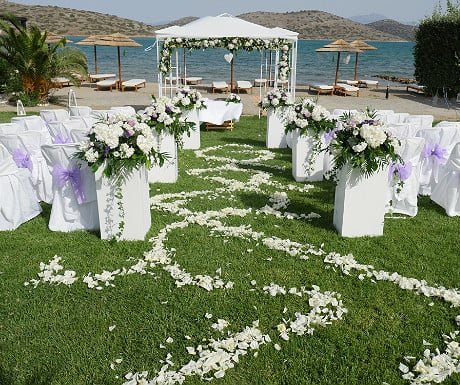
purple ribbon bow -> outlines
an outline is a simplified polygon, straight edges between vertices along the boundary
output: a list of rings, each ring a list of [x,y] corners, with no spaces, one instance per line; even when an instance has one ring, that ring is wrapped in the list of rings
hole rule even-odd
[[[18,148],[13,151],[13,159],[18,167],[21,168],[26,168],[30,170],[28,171],[32,171],[33,165],[30,155],[30,154],[24,151],[19,148]]]
[[[74,164],[71,169],[67,169],[62,166],[58,164],[53,167],[53,175],[59,187],[62,188],[69,181],[72,187],[78,204],[82,204],[86,202],[86,198],[83,189],[81,178],[80,170],[78,166]]]
[[[57,134],[54,141],[55,144],[61,144],[72,143],[72,139],[71,139],[60,134]]]
[[[406,181],[410,176],[412,172],[413,167],[412,162],[408,161],[403,164],[392,164],[389,171],[390,173],[390,178],[394,177],[392,176],[396,174],[401,181]]]
[[[425,144],[424,151],[424,155],[423,153],[424,158],[429,158],[427,157],[433,156],[439,163],[447,161],[447,149],[443,148],[438,144],[433,145],[435,146],[430,146],[429,144]]]
[[[337,130],[338,129],[334,129],[328,132],[324,132],[324,137],[326,144],[329,144],[330,140],[331,141],[335,134]]]

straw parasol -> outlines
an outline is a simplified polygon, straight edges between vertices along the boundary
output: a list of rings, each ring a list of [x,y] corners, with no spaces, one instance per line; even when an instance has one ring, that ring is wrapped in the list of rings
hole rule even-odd
[[[350,45],[362,51],[369,50],[377,50],[377,48],[371,45],[370,45],[362,40],[356,40],[352,42],[351,41]],[[354,79],[355,80],[357,80],[358,62],[358,56],[359,52],[356,52],[355,66]]]
[[[118,54],[118,67],[119,81],[122,82],[121,67],[121,61],[120,48],[121,46],[126,47],[139,47],[143,46],[130,38],[126,35],[119,33],[115,33],[109,35],[99,36],[99,38],[95,40],[94,45],[105,46],[116,46]]]
[[[76,43],[76,45],[80,45],[93,46],[94,53],[95,71],[96,75],[98,73],[97,58],[97,54],[96,45],[97,47],[96,41],[103,35],[92,35]]]
[[[343,39],[339,39],[322,47],[318,49],[316,49],[316,52],[337,52],[338,54],[337,62],[336,66],[335,83],[333,84],[337,84],[338,80],[338,74],[340,59],[341,52],[355,52],[357,53],[362,52],[360,49],[352,46],[344,40]]]
[[[45,43],[50,44],[56,44],[60,42],[61,40],[65,38],[65,40],[66,44],[71,43],[73,42],[64,36],[50,31],[44,31],[40,34],[42,34],[42,37],[46,32],[46,36]]]

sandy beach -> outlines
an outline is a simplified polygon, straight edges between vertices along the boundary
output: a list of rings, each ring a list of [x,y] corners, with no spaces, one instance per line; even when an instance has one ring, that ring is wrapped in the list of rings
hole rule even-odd
[[[421,114],[429,114],[434,116],[435,120],[460,120],[460,105],[451,100],[449,109],[445,100],[441,97],[436,101],[431,97],[407,91],[405,86],[390,87],[388,100],[386,97],[386,86],[375,89],[361,88],[359,96],[342,96],[322,94],[318,99],[318,103],[331,111],[336,108],[362,110],[369,106],[375,109],[389,109],[398,112],[406,112],[414,115]],[[158,85],[154,83],[147,83],[145,88],[139,88],[138,91],[126,90],[122,92],[116,90],[110,91],[102,90],[96,91],[94,84],[85,83],[78,87],[64,87],[55,91],[54,95],[57,100],[56,104],[50,104],[45,107],[26,107],[26,112],[36,112],[42,109],[67,108],[69,90],[74,89],[79,106],[89,106],[95,109],[105,109],[114,106],[130,105],[139,110],[150,103],[152,95],[158,96]],[[259,111],[257,104],[260,99],[259,88],[255,87],[252,94],[240,93],[243,104],[243,115],[258,115]],[[208,85],[199,85],[198,88],[204,97],[211,99],[226,98],[224,93],[211,93]],[[309,91],[307,86],[298,85],[296,89],[296,98],[306,97],[315,98],[317,93]],[[7,104],[0,104],[0,111],[16,111],[16,106]],[[262,97],[265,90],[262,89]]]

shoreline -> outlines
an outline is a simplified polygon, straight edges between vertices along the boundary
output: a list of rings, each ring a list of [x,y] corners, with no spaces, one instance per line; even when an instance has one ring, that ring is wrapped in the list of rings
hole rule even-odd
[[[398,112],[405,112],[415,115],[429,114],[434,116],[435,120],[443,120],[460,121],[460,105],[454,100],[450,100],[450,109],[443,97],[435,98],[418,93],[406,91],[406,85],[399,86],[389,86],[389,96],[386,100],[386,86],[381,86],[377,88],[361,88],[359,97],[355,96],[341,96],[325,94],[319,95],[317,102],[330,111],[336,108],[365,110],[367,106],[376,109],[389,109]],[[34,107],[25,107],[26,112],[37,112],[43,109],[67,108],[69,90],[74,89],[78,106],[88,106],[94,109],[107,109],[113,106],[132,105],[136,110],[143,108],[151,103],[152,95],[158,96],[158,84],[148,82],[145,87],[140,88],[136,91],[128,90],[121,92],[117,90],[96,90],[94,83],[84,83],[79,87],[72,87],[66,86],[55,90],[53,94],[57,101],[46,106]],[[259,110],[257,104],[260,99],[259,87],[252,87],[252,93],[239,93],[243,103],[243,115],[259,115]],[[210,84],[201,84],[193,87],[199,90],[205,98],[214,99],[225,99],[226,93],[210,93]],[[296,85],[296,100],[305,97],[316,99],[316,92],[309,91],[307,85]],[[16,112],[16,105],[0,104],[0,112]],[[265,93],[263,86],[261,96],[263,97]]]

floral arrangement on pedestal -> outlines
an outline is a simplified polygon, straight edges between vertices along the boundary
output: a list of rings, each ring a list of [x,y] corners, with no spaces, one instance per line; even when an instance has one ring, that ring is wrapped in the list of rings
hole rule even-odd
[[[146,124],[150,127],[156,130],[157,134],[161,134],[163,131],[168,130],[170,134],[174,135],[177,144],[180,148],[182,145],[182,135],[185,133],[189,133],[194,124],[193,122],[187,122],[183,116],[181,110],[172,99],[166,97],[162,97],[158,99],[154,98],[151,105],[145,108],[143,112],[138,115],[139,121]]]
[[[334,166],[331,171],[332,178],[336,176],[338,171],[348,163],[352,168],[357,169],[366,177],[380,170],[387,165],[404,163],[400,156],[396,152],[396,147],[399,143],[398,139],[390,134],[392,133],[387,131],[384,123],[375,118],[375,111],[368,107],[364,113],[344,114],[341,120],[341,128],[334,132],[328,150],[334,158]]]
[[[80,144],[80,151],[75,153],[75,157],[85,160],[96,175],[96,179],[101,178],[101,188],[96,191],[98,203],[101,229],[101,237],[112,236],[117,240],[122,240],[125,229],[125,204],[130,202],[124,201],[123,191],[127,191],[126,186],[127,181],[133,180],[133,175],[142,175],[142,168],[150,169],[155,164],[162,165],[166,156],[156,151],[156,142],[151,128],[146,123],[139,121],[138,116],[134,114],[118,113],[111,115],[104,116],[91,127],[87,139]],[[146,179],[144,185],[140,177],[141,184],[136,191],[148,196],[148,183]],[[115,224],[118,228],[117,232],[113,233],[107,229],[111,228],[110,224]],[[146,210],[142,215],[150,217],[149,207],[147,198]],[[129,221],[128,227],[129,231],[139,224]],[[101,174],[98,171],[101,166],[104,167]],[[100,220],[109,216],[111,220]],[[105,205],[104,209],[100,208]]]
[[[206,108],[206,106],[204,102],[205,100],[202,95],[199,91],[195,89],[191,89],[187,87],[183,87],[177,91],[175,96],[172,100],[174,104],[178,107],[183,110],[191,110],[196,109],[198,110]]]
[[[105,167],[103,171],[104,176],[109,177],[114,176],[118,178],[123,176],[125,172],[140,168],[140,166],[145,165],[147,169],[151,167],[153,163],[161,163],[164,159],[162,155],[156,152],[155,147],[155,141],[150,127],[146,124],[139,121],[136,115],[128,114],[118,113],[111,116],[104,117],[93,125],[89,132],[88,139],[84,141],[80,144],[80,151],[76,153],[76,157],[87,161],[94,173],[103,165]]]
[[[234,93],[230,93],[226,98],[225,100],[227,104],[232,103],[241,103],[241,99],[239,95]]]
[[[269,91],[263,99],[259,103],[259,107],[265,110],[271,109],[275,109],[279,108],[293,105],[291,93],[278,89],[274,89]]]
[[[328,110],[308,98],[304,98],[299,103],[294,104],[293,108],[289,110],[285,117],[286,122],[285,133],[288,134],[289,132],[298,130],[299,136],[308,136],[312,137],[312,147],[305,165],[307,173],[309,176],[313,170],[313,165],[317,156],[323,149],[322,147],[321,136],[334,130],[337,124],[336,120],[330,118],[330,114]]]

